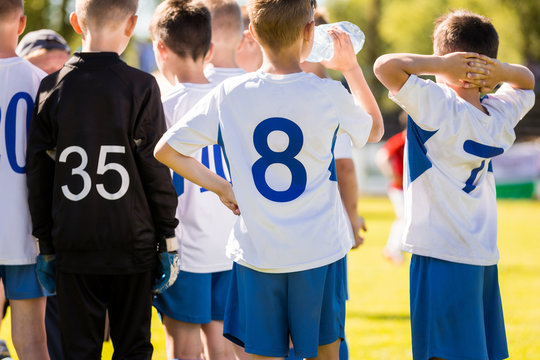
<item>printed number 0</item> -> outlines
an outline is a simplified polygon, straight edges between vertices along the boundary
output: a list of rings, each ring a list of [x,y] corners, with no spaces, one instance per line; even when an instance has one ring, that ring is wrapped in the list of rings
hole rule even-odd
[[[109,193],[105,188],[103,184],[96,184],[96,188],[98,192],[104,199],[111,200],[116,200],[125,195],[129,187],[130,181],[128,172],[123,166],[117,163],[112,163],[106,164],[106,157],[108,153],[125,153],[125,147],[121,146],[101,146],[98,163],[97,174],[102,175],[108,171],[115,171],[119,173],[121,177],[121,188],[115,193]],[[77,194],[73,194],[69,189],[67,185],[63,185],[61,188],[65,197],[73,201],[79,201],[85,198],[89,193],[91,189],[91,176],[84,170],[88,163],[88,156],[85,150],[78,146],[69,146],[61,154],[58,161],[62,163],[66,162],[68,156],[73,153],[77,153],[81,158],[81,164],[72,170],[72,175],[79,175],[83,180],[83,190]]]
[[[291,201],[297,198],[304,192],[307,182],[307,175],[306,170],[302,163],[294,157],[299,154],[303,144],[303,135],[299,126],[290,120],[283,118],[270,118],[261,122],[254,130],[254,145],[256,150],[262,157],[255,162],[252,167],[252,174],[257,190],[266,198],[272,201],[279,202],[286,202]],[[272,189],[268,184],[265,177],[267,168],[273,164],[283,164],[290,170],[292,177],[290,186],[287,190],[279,191]],[[289,138],[289,143],[287,148],[282,152],[276,152],[269,148],[268,137],[272,131],[283,131]]]

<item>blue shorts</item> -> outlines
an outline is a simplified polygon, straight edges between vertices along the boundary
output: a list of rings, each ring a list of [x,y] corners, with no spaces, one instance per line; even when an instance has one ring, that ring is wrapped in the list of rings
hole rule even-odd
[[[204,324],[209,323],[213,320],[222,321],[224,317],[225,305],[232,271],[227,271],[212,273],[194,273],[182,271],[179,274],[177,279],[173,285],[162,293],[156,296],[153,304],[158,312],[171,318],[180,321],[197,324]]]
[[[6,298],[12,300],[24,300],[38,298],[46,296],[45,291],[40,284],[37,278],[36,271],[36,264],[31,264],[27,265],[0,265],[0,278],[2,279],[4,286],[4,290]]]
[[[263,273],[237,264],[233,264],[233,272],[225,316],[224,334],[228,339],[245,348],[245,352],[270,357],[286,357],[289,352],[289,335],[292,340],[296,356],[303,358],[311,358],[317,356],[319,346],[330,344],[344,337],[346,289],[344,279],[346,272],[346,261],[342,259],[331,264],[310,270],[288,273]]]
[[[427,360],[433,357],[443,358],[447,360],[495,360],[508,358],[508,352],[498,280],[497,266],[477,266],[450,262],[428,257],[413,255],[411,259],[410,272],[410,293],[413,360]]]

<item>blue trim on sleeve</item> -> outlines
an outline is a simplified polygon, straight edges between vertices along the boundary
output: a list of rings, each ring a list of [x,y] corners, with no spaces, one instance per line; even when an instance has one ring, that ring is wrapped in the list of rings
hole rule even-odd
[[[174,171],[172,180],[177,194],[177,197],[181,196],[184,192],[184,178],[180,175],[175,172]]]
[[[223,139],[222,134],[221,128],[222,127],[218,126],[218,144],[221,148],[223,152],[223,156],[224,156],[228,171],[231,179],[230,180],[231,184],[233,180],[232,178],[232,174],[230,170],[230,166],[229,162],[225,148]]]
[[[408,185],[409,185],[426,171],[433,166],[427,156],[427,150],[424,144],[439,130],[431,131],[423,130],[418,126],[410,116],[408,116],[407,125],[407,131],[406,135],[407,137],[408,175]]]
[[[336,168],[334,151],[337,138],[337,134],[339,129],[339,124],[335,131],[333,137],[331,150],[332,156],[332,160],[329,168],[330,174],[330,178],[328,178],[332,181],[337,181],[337,175]]]
[[[493,173],[493,165],[491,159],[488,165],[488,172],[489,172]]]

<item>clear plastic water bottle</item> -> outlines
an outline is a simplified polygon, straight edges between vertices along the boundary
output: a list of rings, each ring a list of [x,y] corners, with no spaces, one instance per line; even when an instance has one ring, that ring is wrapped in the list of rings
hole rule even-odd
[[[362,49],[365,41],[365,36],[358,26],[347,21],[342,21],[337,23],[323,24],[315,27],[313,48],[309,56],[305,61],[312,62],[319,62],[325,60],[330,60],[334,54],[334,46],[332,38],[327,31],[333,27],[337,27],[349,34],[356,54]]]

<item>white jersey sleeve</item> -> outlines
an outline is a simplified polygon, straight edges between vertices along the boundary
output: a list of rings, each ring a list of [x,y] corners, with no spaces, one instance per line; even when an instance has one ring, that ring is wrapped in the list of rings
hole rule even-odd
[[[352,151],[352,146],[350,138],[347,134],[339,134],[337,137],[334,150],[334,155],[335,159],[352,159],[353,156]]]
[[[26,155],[27,133],[34,105],[34,100],[38,90],[41,79],[45,77],[45,73],[25,60],[14,56],[14,58],[0,59],[0,99],[0,203],[2,204],[0,212],[0,265],[21,265],[35,263],[37,252],[36,243],[31,234],[32,229],[30,215],[28,207],[28,195],[26,181],[26,169],[25,162]]]

